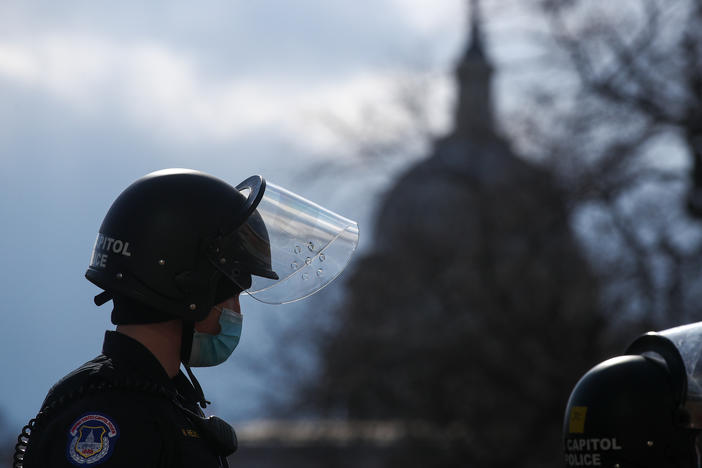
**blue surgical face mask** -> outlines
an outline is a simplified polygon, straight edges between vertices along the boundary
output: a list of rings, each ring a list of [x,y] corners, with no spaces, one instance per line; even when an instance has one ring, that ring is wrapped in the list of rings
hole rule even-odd
[[[215,366],[224,362],[232,353],[238,344],[241,334],[243,318],[242,314],[230,309],[223,308],[219,321],[221,327],[220,334],[214,335],[194,331],[193,335],[193,339],[189,362],[189,366],[194,367],[204,367]]]

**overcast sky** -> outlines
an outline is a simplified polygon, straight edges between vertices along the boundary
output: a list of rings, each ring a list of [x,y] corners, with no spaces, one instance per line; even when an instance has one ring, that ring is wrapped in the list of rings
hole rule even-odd
[[[255,172],[361,222],[361,243],[369,242],[367,226],[375,194],[382,189],[382,177],[332,175],[318,181],[312,168],[341,157],[340,142],[319,117],[328,113],[353,121],[363,103],[385,102],[399,77],[433,72],[438,92],[436,125],[448,122],[451,85],[449,73],[464,44],[467,15],[463,0],[308,0],[108,2],[84,1],[36,1],[0,2],[0,170],[1,196],[0,290],[3,330],[0,352],[5,377],[0,380],[0,410],[18,428],[36,413],[48,388],[60,377],[100,352],[104,329],[109,328],[109,304],[97,309],[91,299],[99,291],[83,278],[98,227],[111,202],[130,182],[149,172],[168,167],[188,167],[210,172],[235,184]],[[244,300],[244,331],[240,347],[224,366],[200,371],[204,388],[220,412],[238,419],[256,416],[256,376],[238,361],[268,339],[266,321],[290,316],[296,307],[261,307]],[[498,58],[509,53],[493,48]]]

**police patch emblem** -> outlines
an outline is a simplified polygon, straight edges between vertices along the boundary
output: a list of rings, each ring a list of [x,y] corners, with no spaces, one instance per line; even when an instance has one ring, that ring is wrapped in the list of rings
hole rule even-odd
[[[97,413],[90,413],[79,418],[71,425],[68,438],[67,457],[70,462],[77,466],[95,465],[104,462],[109,458],[113,451],[118,434],[118,428],[108,416]]]

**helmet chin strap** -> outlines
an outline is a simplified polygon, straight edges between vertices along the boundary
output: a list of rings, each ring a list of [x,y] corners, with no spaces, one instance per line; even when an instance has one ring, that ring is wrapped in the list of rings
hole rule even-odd
[[[181,350],[181,360],[193,386],[193,387],[197,393],[199,401],[198,402],[203,409],[212,403],[206,399],[201,386],[189,367],[189,361],[192,348],[194,325],[194,321],[184,320],[182,329]]]

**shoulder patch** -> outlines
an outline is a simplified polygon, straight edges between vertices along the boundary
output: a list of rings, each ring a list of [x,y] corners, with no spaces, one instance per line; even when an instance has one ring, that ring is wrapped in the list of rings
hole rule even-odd
[[[109,459],[115,447],[115,443],[119,434],[117,426],[108,415],[97,413],[88,413],[75,420],[69,430],[68,436],[67,457],[68,461],[77,466],[87,466],[99,464]]]

